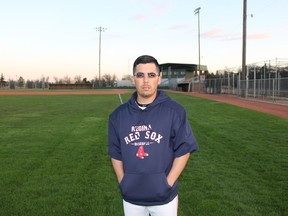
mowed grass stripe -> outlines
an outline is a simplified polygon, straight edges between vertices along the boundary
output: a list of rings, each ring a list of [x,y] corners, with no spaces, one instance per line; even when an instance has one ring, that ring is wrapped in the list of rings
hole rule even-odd
[[[104,206],[106,193],[98,194],[108,186],[108,191],[112,187],[105,182],[113,175],[106,175],[106,172],[111,173],[107,155],[107,116],[119,103],[118,95],[114,96],[25,96],[1,97],[2,101],[8,106],[7,113],[1,117],[1,162],[2,166],[1,179],[1,207],[2,215],[71,215],[75,214],[82,215],[92,214],[96,212],[105,216],[107,212],[100,213],[97,206]],[[106,197],[106,201],[114,199],[115,195]],[[113,184],[115,188],[113,192],[117,190],[117,186]],[[11,117],[12,123],[8,124]]]
[[[189,164],[182,177],[186,180],[180,186],[181,191],[187,199],[182,201],[187,203],[186,208],[180,208],[181,215],[285,215],[287,212],[288,201],[287,197],[288,161],[288,150],[287,146],[288,136],[287,131],[288,125],[288,121],[274,116],[218,102],[195,98],[189,99],[185,96],[172,96],[186,107],[189,119],[200,145],[200,151],[193,155]]]
[[[123,215],[121,198],[111,164],[107,154],[107,125],[108,115],[120,104],[118,95],[68,95],[54,96],[0,96],[1,105],[0,132],[0,195],[0,215]],[[172,98],[184,105],[187,110],[187,115],[200,146],[200,152],[193,154],[181,178],[179,216],[194,215],[285,215],[287,211],[287,163],[287,120],[245,109],[212,101],[182,95],[170,94]],[[130,94],[121,95],[124,102],[129,99]]]

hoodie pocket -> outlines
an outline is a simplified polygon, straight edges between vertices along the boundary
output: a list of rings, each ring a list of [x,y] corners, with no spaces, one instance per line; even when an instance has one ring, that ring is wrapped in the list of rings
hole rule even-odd
[[[158,202],[165,201],[169,196],[169,192],[171,191],[171,187],[168,183],[165,173],[147,174],[133,174],[125,173],[124,177],[119,186],[124,199],[133,201],[152,202]]]

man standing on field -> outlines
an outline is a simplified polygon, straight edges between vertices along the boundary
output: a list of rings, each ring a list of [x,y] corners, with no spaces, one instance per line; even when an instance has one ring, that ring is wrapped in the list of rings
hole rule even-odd
[[[121,105],[109,116],[108,139],[109,150],[108,153],[111,158],[113,167],[116,174],[123,199],[124,212],[126,216],[171,216],[176,216],[178,207],[178,179],[180,175],[185,167],[191,153],[197,150],[198,145],[190,126],[187,118],[185,109],[179,104],[171,99],[167,94],[157,89],[162,77],[157,60],[153,56],[143,55],[136,59],[133,66],[133,75],[132,82],[136,85],[136,90],[129,101]]]

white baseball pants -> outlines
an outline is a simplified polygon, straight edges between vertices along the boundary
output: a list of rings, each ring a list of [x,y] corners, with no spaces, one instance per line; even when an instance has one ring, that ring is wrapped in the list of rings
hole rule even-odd
[[[141,206],[129,203],[124,200],[123,201],[124,212],[125,216],[149,216],[150,213],[150,216],[177,216],[178,202],[178,196],[176,196],[172,201],[168,203],[163,205],[153,206]]]

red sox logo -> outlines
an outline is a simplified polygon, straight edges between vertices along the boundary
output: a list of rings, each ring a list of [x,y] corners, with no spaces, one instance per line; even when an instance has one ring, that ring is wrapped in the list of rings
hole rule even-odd
[[[146,152],[145,152],[144,148],[145,144],[146,146],[157,143],[158,144],[160,144],[163,137],[162,135],[154,131],[152,131],[152,129],[151,125],[145,126],[147,125],[141,125],[139,126],[132,126],[131,129],[131,133],[130,133],[126,136],[124,138],[125,143],[136,147],[137,146],[139,146],[136,155],[138,158],[143,159],[150,155]]]
[[[144,157],[149,156],[149,154],[145,152],[143,145],[142,147],[141,145],[138,149],[137,154],[136,152],[136,156],[142,159],[144,159]]]

